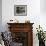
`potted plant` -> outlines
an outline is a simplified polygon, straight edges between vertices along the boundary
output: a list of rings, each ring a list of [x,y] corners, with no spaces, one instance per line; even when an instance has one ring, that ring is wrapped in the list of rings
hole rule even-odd
[[[39,24],[39,28],[35,28],[37,29],[37,33],[36,36],[38,36],[39,44],[39,46],[45,46],[45,37],[42,27],[41,28]]]

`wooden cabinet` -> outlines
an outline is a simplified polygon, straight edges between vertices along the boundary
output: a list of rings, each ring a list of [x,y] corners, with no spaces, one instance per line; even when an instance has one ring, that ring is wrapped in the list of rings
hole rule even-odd
[[[33,29],[32,25],[34,24],[32,23],[6,23],[9,25],[8,29],[9,27],[9,31],[11,31],[13,39],[15,40],[12,40],[19,43],[23,43],[23,45],[21,46],[33,46],[33,30],[31,29]]]

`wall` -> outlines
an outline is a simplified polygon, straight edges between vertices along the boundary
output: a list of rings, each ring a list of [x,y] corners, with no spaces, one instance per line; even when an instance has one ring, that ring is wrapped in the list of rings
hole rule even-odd
[[[44,0],[41,0],[41,3],[40,0],[20,0],[22,1],[18,0],[2,0],[2,23],[3,29],[1,30],[6,31],[8,30],[8,27],[7,22],[11,19],[16,19],[20,21],[18,22],[25,22],[25,20],[30,20],[31,23],[34,23],[33,28],[33,44],[34,46],[38,46],[38,40],[36,36],[36,26],[37,28],[40,23],[41,25],[42,26],[44,30],[46,30],[45,26],[46,28],[46,21],[45,23],[46,17],[46,15],[41,12],[43,10],[41,9],[44,5],[42,7],[43,1]],[[27,5],[27,16],[14,16],[14,5],[19,5],[19,4],[23,5]]]
[[[39,24],[39,20],[40,10],[40,0],[39,1],[37,0],[33,1],[35,0],[20,0],[22,1],[16,0],[3,0],[2,3],[2,18],[3,26],[5,26],[8,21],[11,19],[15,19],[19,20],[19,22],[23,22],[27,19],[28,19],[32,22],[37,23],[38,22]],[[14,16],[14,5],[16,5],[17,4],[22,4],[20,5],[24,4],[22,5],[27,5],[27,16]],[[3,28],[7,29],[5,27]],[[18,18],[19,18],[20,19],[18,19]],[[23,18],[23,19],[22,20],[22,18]],[[38,21],[37,22],[37,20],[38,20]]]
[[[3,31],[1,30],[2,28],[2,0],[0,0],[0,31]]]
[[[45,14],[46,12],[46,0],[40,0],[40,6],[41,12]]]
[[[46,18],[46,0],[40,0],[40,23],[43,28],[44,31],[46,31],[46,20],[45,22]]]

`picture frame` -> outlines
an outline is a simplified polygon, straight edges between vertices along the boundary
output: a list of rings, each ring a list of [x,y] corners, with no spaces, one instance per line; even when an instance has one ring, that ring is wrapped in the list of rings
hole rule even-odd
[[[14,16],[27,16],[27,5],[14,5]]]

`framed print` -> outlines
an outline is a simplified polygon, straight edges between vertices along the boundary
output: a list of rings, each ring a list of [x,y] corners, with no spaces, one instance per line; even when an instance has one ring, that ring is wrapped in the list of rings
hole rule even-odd
[[[26,16],[27,14],[27,5],[14,5],[14,16]]]

